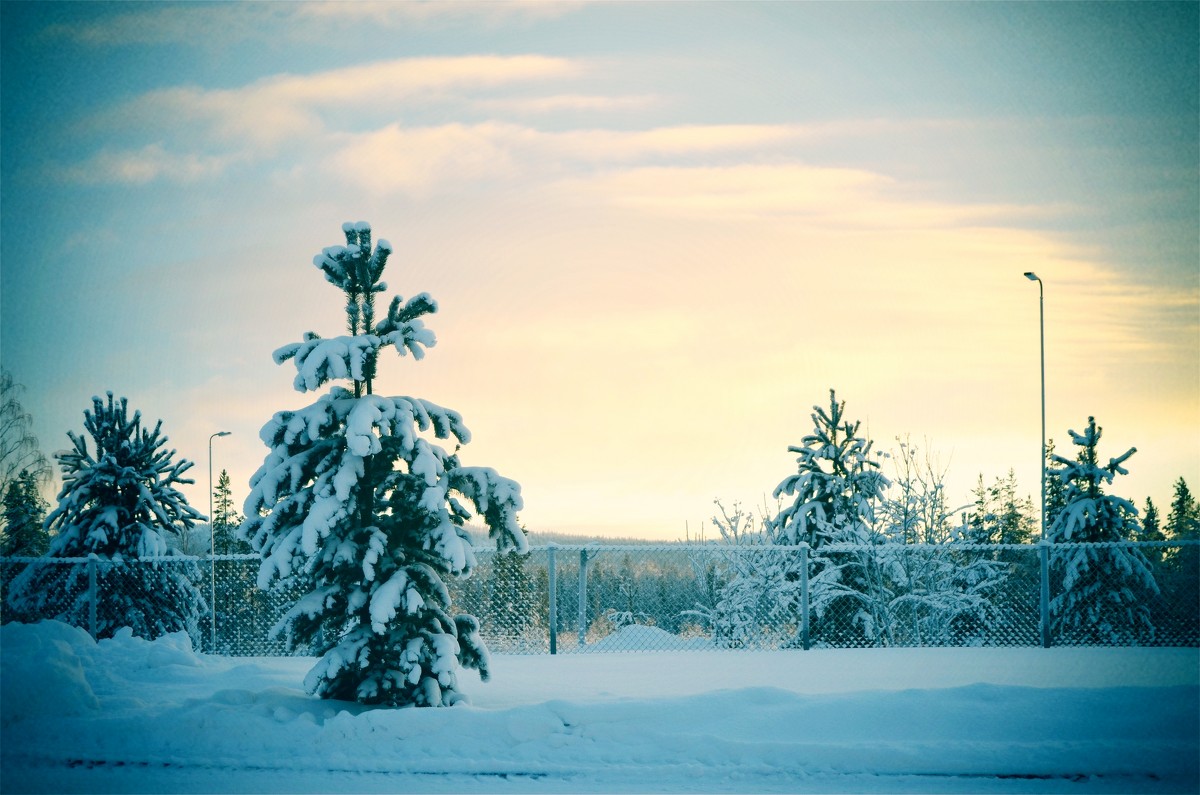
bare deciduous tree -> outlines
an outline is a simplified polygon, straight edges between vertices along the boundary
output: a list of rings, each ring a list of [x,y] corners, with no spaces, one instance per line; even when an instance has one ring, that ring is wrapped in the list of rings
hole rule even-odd
[[[50,463],[41,451],[38,440],[32,431],[32,416],[25,411],[19,397],[23,386],[17,383],[8,370],[0,370],[0,500],[6,494],[11,483],[16,482],[23,472],[28,472],[40,486],[48,483],[51,475]]]

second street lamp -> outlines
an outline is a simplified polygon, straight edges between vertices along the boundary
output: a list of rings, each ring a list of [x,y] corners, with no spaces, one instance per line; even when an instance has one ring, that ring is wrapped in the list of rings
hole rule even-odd
[[[1036,281],[1039,286],[1039,321],[1041,392],[1041,456],[1040,460],[1041,484],[1041,540],[1045,541],[1046,535],[1045,500],[1046,496],[1046,411],[1045,388],[1045,344],[1044,321],[1044,288],[1041,279],[1033,272],[1025,272],[1023,276],[1032,281]]]
[[[1044,286],[1042,281],[1033,271],[1023,273],[1027,279],[1038,282],[1039,288],[1039,329],[1040,351],[1041,393],[1041,452],[1039,466],[1041,477],[1040,545],[1039,554],[1041,574],[1040,606],[1042,646],[1049,649],[1051,642],[1049,618],[1049,550],[1047,546],[1046,495],[1046,431],[1045,364],[1044,293]]]

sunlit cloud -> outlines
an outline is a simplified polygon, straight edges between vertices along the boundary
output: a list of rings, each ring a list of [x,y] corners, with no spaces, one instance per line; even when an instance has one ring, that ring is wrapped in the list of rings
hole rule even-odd
[[[406,129],[396,125],[362,136],[355,136],[353,141],[331,156],[327,162],[332,175],[371,191],[382,194],[399,191],[414,194],[424,194],[435,186],[491,179],[517,173],[510,152],[503,142],[512,129],[502,125],[471,125],[453,124],[435,128]]]
[[[996,218],[1036,214],[1038,209],[1008,205],[965,205],[889,196],[898,186],[892,178],[862,169],[820,167],[792,162],[764,164],[741,164],[719,167],[674,166],[634,168],[586,178],[565,181],[559,188],[566,193],[586,192],[611,204],[665,216],[703,218],[807,218],[826,227],[918,228],[982,223]]]
[[[481,100],[474,103],[475,107],[485,111],[515,114],[548,114],[566,111],[599,112],[612,112],[643,109],[661,102],[661,98],[651,95],[631,95],[613,96],[586,94],[555,94],[543,96],[498,98]]]
[[[569,167],[634,162],[663,157],[675,158],[698,154],[758,152],[795,140],[803,130],[787,125],[694,125],[659,128],[641,131],[583,130],[548,132],[504,122],[488,122],[474,125],[455,124],[421,128],[408,128],[395,124],[378,131],[344,137],[344,143],[330,161],[332,173],[356,184],[365,185],[377,192],[425,192],[435,185],[456,184],[467,179],[490,179],[512,174],[525,180],[550,177]],[[654,183],[653,173],[649,173],[648,183]],[[617,179],[637,179],[627,174]]]

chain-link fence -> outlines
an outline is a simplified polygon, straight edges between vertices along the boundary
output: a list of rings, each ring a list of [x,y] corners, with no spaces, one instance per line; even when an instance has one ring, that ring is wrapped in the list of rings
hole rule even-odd
[[[619,651],[907,646],[1157,645],[1200,647],[1200,542],[1063,545],[828,545],[821,547],[702,545],[542,546],[521,554],[476,550],[479,564],[470,577],[447,582],[455,611],[477,616],[485,640],[495,653],[573,653]],[[298,583],[259,590],[257,555],[116,562],[98,559],[0,559],[0,601],[3,621],[59,618],[103,638],[125,625],[148,637],[179,630],[189,632],[197,649],[230,656],[286,654],[283,642],[271,633],[283,613],[305,589]]]

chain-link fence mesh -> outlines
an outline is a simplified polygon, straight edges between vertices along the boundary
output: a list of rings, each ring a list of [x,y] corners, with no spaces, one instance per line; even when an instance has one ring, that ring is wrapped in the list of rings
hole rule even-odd
[[[817,548],[756,545],[606,545],[532,547],[526,555],[477,549],[478,566],[470,577],[447,582],[455,612],[475,615],[492,652],[529,654],[622,651],[908,646],[1035,646],[1043,643],[1042,614],[1048,619],[1048,642],[1054,645],[1133,645],[1200,646],[1200,543],[1058,545],[829,545]],[[105,637],[125,625],[146,636],[186,630],[199,650],[232,656],[274,656],[288,653],[272,631],[282,614],[305,590],[299,583],[259,590],[257,555],[116,562],[96,559],[0,559],[0,607],[3,621],[58,618]]]

